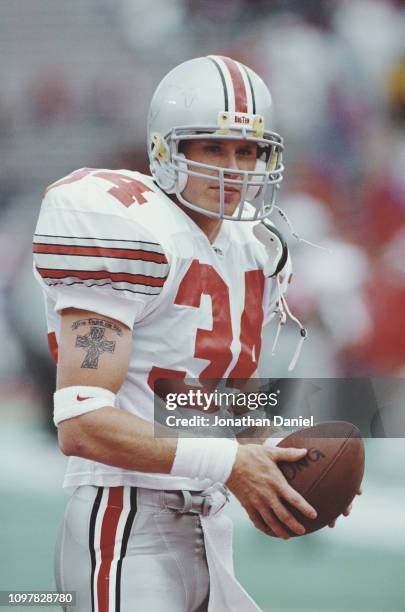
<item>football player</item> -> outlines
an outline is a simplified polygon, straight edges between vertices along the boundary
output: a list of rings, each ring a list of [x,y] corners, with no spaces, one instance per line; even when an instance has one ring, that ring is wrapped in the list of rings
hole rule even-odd
[[[253,611],[259,609],[233,575],[231,525],[223,510],[230,489],[243,506],[257,529],[287,539],[290,531],[301,535],[305,531],[286,504],[313,518],[317,513],[286,481],[276,462],[301,460],[306,449],[284,449],[249,443],[241,446],[236,439],[163,438],[154,436],[154,384],[157,379],[175,380],[178,385],[186,378],[203,380],[228,378],[246,379],[255,376],[260,352],[262,327],[274,313],[277,292],[282,288],[288,259],[281,235],[263,220],[271,213],[283,171],[283,140],[273,129],[270,92],[255,71],[227,57],[213,56],[192,59],[174,68],[158,85],[150,105],[147,140],[151,177],[127,170],[81,169],[47,187],[34,238],[35,274],[45,294],[50,347],[57,364],[57,390],[54,397],[54,417],[62,452],[69,457],[64,486],[72,490],[58,538],[56,561],[57,589],[77,592],[76,612],[184,612]]]

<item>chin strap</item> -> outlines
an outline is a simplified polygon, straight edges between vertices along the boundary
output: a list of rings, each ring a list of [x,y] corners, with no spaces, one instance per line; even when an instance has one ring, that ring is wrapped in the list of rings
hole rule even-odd
[[[326,251],[331,253],[331,250],[318,244],[301,237],[294,229],[294,228],[286,213],[276,205],[274,205],[274,210],[275,208],[283,220],[288,226],[292,235],[298,242],[302,242],[307,244],[315,248]]]
[[[279,318],[279,321],[275,337],[272,348],[272,355],[274,355],[278,342],[281,330],[286,323],[288,317],[300,328],[300,338],[293,356],[288,367],[288,371],[292,371],[295,367],[301,352],[303,344],[308,335],[306,328],[302,324],[296,316],[292,314],[286,299],[282,293],[279,273],[276,277],[276,281],[278,294],[278,299],[276,303],[276,312]]]
[[[268,260],[264,265],[263,272],[266,277],[275,279],[277,291],[277,297],[275,313],[278,315],[279,320],[276,333],[272,347],[272,355],[274,355],[279,339],[282,327],[287,323],[287,318],[291,319],[299,328],[300,332],[300,338],[298,344],[288,368],[289,372],[293,370],[298,360],[304,342],[307,336],[307,331],[296,316],[292,314],[285,297],[284,293],[290,277],[291,267],[287,245],[282,235],[270,221],[263,220],[253,227],[253,234],[265,247]],[[290,228],[293,234],[292,226],[289,224]]]
[[[296,349],[288,367],[288,371],[292,371],[295,367],[298,361],[304,342],[308,336],[308,332],[297,317],[291,312],[286,299],[281,289],[280,273],[275,276],[277,285],[278,299],[276,303],[276,312],[279,318],[279,321],[275,337],[272,348],[272,355],[274,355],[278,342],[281,330],[287,321],[287,317],[291,319],[299,328],[300,336]],[[298,242],[302,242],[318,249],[331,253],[331,250],[301,237],[294,229],[294,228],[286,213],[275,204],[274,208],[278,213],[289,228],[292,235]]]

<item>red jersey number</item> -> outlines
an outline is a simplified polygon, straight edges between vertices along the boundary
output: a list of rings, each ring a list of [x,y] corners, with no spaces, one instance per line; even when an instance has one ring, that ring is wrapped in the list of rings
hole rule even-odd
[[[211,330],[197,329],[194,357],[207,360],[208,364],[202,371],[199,377],[200,382],[209,379],[219,379],[223,378],[232,360],[231,344],[233,339],[229,295],[229,290],[224,280],[211,265],[194,260],[180,283],[175,300],[175,304],[199,308],[202,294],[210,295],[212,303],[212,316],[213,324]],[[232,379],[247,379],[253,374],[257,367],[261,346],[261,333],[263,318],[262,302],[264,289],[264,277],[261,269],[245,272],[245,299],[244,308],[241,320],[240,337],[241,349],[238,359],[229,376]],[[165,369],[154,366],[151,370],[148,379],[149,386],[153,389],[155,381],[160,378],[173,378],[180,379],[175,387],[178,392],[186,375],[185,371]],[[190,388],[183,385],[184,390]]]
[[[128,207],[134,204],[142,205],[147,201],[143,194],[152,190],[142,182],[115,171],[96,171],[93,169],[85,168],[74,172],[59,181],[50,185],[47,189],[45,193],[56,187],[79,181],[90,174],[98,178],[103,179],[113,186],[107,192],[123,205]]]

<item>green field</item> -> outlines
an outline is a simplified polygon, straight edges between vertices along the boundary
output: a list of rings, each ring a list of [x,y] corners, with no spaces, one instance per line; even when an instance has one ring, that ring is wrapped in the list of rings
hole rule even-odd
[[[381,448],[381,442],[373,441],[367,447],[367,468],[363,496],[357,500],[351,518],[339,520],[336,528],[285,542],[266,537],[253,528],[244,512],[235,500],[228,509],[235,522],[235,566],[238,577],[248,591],[265,611],[316,612],[405,612],[405,527],[404,520],[405,496],[399,472],[392,471],[392,465],[400,466],[404,453],[401,445],[389,445],[385,440],[385,450]],[[61,488],[64,463],[54,443],[38,430],[17,429],[13,427],[2,439],[3,469],[1,478],[0,529],[0,590],[54,590],[53,575],[53,551],[55,536],[67,499]]]

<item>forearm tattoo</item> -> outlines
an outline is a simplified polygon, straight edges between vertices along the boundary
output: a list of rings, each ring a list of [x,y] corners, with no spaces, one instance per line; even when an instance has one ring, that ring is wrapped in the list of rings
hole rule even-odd
[[[103,319],[90,318],[76,321],[72,324],[72,330],[74,331],[83,326],[91,327],[88,333],[84,335],[77,335],[75,344],[75,348],[86,349],[86,354],[80,368],[97,369],[99,365],[99,358],[104,353],[114,353],[116,342],[105,338],[105,330],[113,330],[118,336],[122,336],[122,331],[118,326],[111,322]]]

